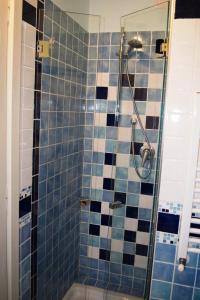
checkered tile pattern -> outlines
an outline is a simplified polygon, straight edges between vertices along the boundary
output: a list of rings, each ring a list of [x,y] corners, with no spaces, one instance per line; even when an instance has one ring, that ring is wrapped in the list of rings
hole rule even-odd
[[[140,180],[135,172],[133,158],[131,152],[131,118],[134,112],[127,76],[124,71],[122,78],[120,117],[119,122],[115,119],[116,102],[118,89],[118,56],[120,37],[120,33],[101,33],[99,37],[94,33],[90,34],[88,70],[85,137],[82,196],[92,199],[90,207],[83,209],[81,216],[80,274],[80,276],[88,275],[96,280],[106,280],[109,276],[109,283],[121,285],[123,281],[132,294],[138,294],[134,288],[137,281],[139,281],[139,296],[143,295],[145,283],[145,274],[142,279],[133,271],[137,269],[146,274],[147,267],[150,225],[151,220],[156,166],[156,157],[154,162],[152,174],[147,180]],[[164,32],[128,32],[127,39],[136,35],[142,36],[143,44],[143,51],[134,51],[128,61],[131,84],[144,127],[150,141],[157,151],[158,142],[164,68],[164,60],[155,56],[155,40],[164,37]],[[134,149],[136,156],[136,162],[139,166],[141,162],[139,150],[144,141],[144,137],[137,122],[135,132]],[[109,202],[120,201],[125,205],[115,210],[109,209]],[[146,173],[145,167],[142,174]]]

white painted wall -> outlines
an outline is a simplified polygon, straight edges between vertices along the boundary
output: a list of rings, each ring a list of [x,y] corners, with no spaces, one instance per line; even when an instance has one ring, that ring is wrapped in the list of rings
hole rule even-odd
[[[101,16],[101,31],[108,32],[116,31],[120,31],[120,18],[124,15],[129,14],[138,10],[163,2],[158,0],[136,0],[132,1],[128,0],[90,0],[90,11],[89,9],[90,14],[97,14]],[[129,22],[125,24],[125,27],[128,26],[127,31],[144,30],[161,30],[166,29],[165,14],[165,10],[159,8],[150,13],[148,11],[147,13],[143,12],[137,16],[132,16],[125,20]],[[92,24],[90,27],[90,31],[93,31]]]

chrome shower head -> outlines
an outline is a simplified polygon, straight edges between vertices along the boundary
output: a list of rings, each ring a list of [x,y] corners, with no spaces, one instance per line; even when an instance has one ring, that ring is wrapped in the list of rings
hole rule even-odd
[[[137,39],[138,38],[134,38],[128,41],[129,48],[128,50],[129,52],[133,50],[134,49],[142,49],[143,46],[141,40]]]

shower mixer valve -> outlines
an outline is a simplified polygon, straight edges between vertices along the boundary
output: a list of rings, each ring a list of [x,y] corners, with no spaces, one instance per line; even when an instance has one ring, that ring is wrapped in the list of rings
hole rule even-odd
[[[143,168],[145,164],[147,160],[153,161],[151,160],[153,159],[155,155],[155,151],[154,148],[149,146],[150,145],[145,144],[141,147],[140,151],[140,155],[142,159],[142,166]]]

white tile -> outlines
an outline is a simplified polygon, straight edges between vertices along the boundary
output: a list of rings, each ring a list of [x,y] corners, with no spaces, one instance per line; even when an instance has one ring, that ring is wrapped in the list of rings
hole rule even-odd
[[[185,137],[189,135],[191,131],[190,128],[190,124],[192,123],[193,115],[191,114],[186,114],[171,112],[165,114],[165,126],[164,128],[165,132],[165,136],[178,137]]]
[[[97,86],[101,86],[106,87],[109,85],[109,73],[97,73]]]
[[[121,112],[122,114],[131,115],[133,114],[133,105],[132,101],[121,101]]]
[[[27,2],[33,6],[37,8],[37,0],[26,0],[26,2]]]
[[[173,202],[175,203],[180,202],[180,203],[183,201],[185,192],[185,181],[180,181],[176,180],[176,181],[165,180],[161,179],[160,191],[159,200],[160,203],[168,201]]]
[[[148,88],[157,89],[162,89],[163,85],[163,75],[161,74],[149,74],[148,83]]]
[[[165,135],[164,147],[163,154],[164,159],[183,160],[187,157],[188,153],[188,149],[186,146],[186,141],[184,138],[174,137],[166,137]]]
[[[186,165],[185,167],[184,160],[170,160],[166,158],[162,163],[162,180],[169,180],[167,179],[174,180],[184,180],[186,174],[185,173]]]
[[[118,240],[112,239],[111,242],[111,251],[121,252],[122,254],[123,250],[123,242],[122,240]]]
[[[25,31],[25,38],[24,43],[28,46],[33,47],[31,48],[35,48],[36,42],[36,31],[35,27],[31,26],[30,24],[26,23],[24,27]]]
[[[137,219],[129,218],[125,217],[125,222],[124,226],[125,230],[136,231],[137,231],[138,224],[138,220]]]
[[[20,162],[21,160],[20,166],[21,164],[21,169],[31,168],[32,164],[32,149],[29,149],[21,151],[21,155]]]
[[[135,261],[134,265],[135,267],[144,268],[146,269],[147,267],[148,257],[144,256],[135,255]]]
[[[35,73],[33,69],[25,67],[23,67],[22,73],[23,73],[22,77],[23,79],[23,83],[22,83],[24,88],[34,89]]]
[[[107,116],[107,114],[105,113],[95,113],[95,121],[94,119],[95,126],[99,126],[104,127],[106,126]]]
[[[35,49],[28,46],[24,45],[23,50],[23,64],[28,67],[34,69],[35,67]]]
[[[23,110],[22,113],[22,129],[28,129],[32,130],[33,128],[33,110]]]
[[[105,139],[94,139],[94,151],[96,152],[100,152],[105,153]]]
[[[143,232],[138,231],[136,235],[136,243],[139,244],[145,245],[149,245],[149,233]]]
[[[100,236],[104,238],[111,238],[112,228],[108,226],[103,226],[102,224],[100,227]]]
[[[102,189],[103,187],[103,177],[96,176],[92,176],[92,188],[95,189]]]
[[[139,200],[139,207],[142,208],[152,209],[153,205],[153,197],[151,196],[144,195],[140,195]]]
[[[104,178],[111,178],[115,179],[116,171],[116,167],[114,166],[108,165],[104,165],[103,168],[103,174]]]
[[[21,88],[21,93],[22,103],[22,107],[25,109],[32,109],[33,111],[34,105],[34,90],[30,89]]]
[[[112,215],[113,211],[113,210],[109,208],[109,202],[102,202],[101,207],[101,213],[104,214],[108,215]]]
[[[116,101],[117,99],[117,87],[108,87],[108,100],[112,101]]]
[[[32,185],[32,167],[28,168],[27,168],[20,171],[20,190]]]
[[[146,106],[146,115],[149,116],[160,116],[160,104],[159,102],[147,101]]]
[[[116,162],[116,166],[121,167],[129,167],[129,155],[125,154],[119,154],[118,152]]]
[[[27,149],[31,149],[33,146],[33,130],[29,129],[30,130],[21,130],[21,140],[20,138],[21,149],[25,150]]]
[[[131,140],[132,130],[131,128],[127,128],[119,127],[118,130],[118,139],[119,141],[130,142]]]
[[[88,246],[88,252],[87,250],[88,257],[96,259],[99,259],[99,248],[90,246]]]

